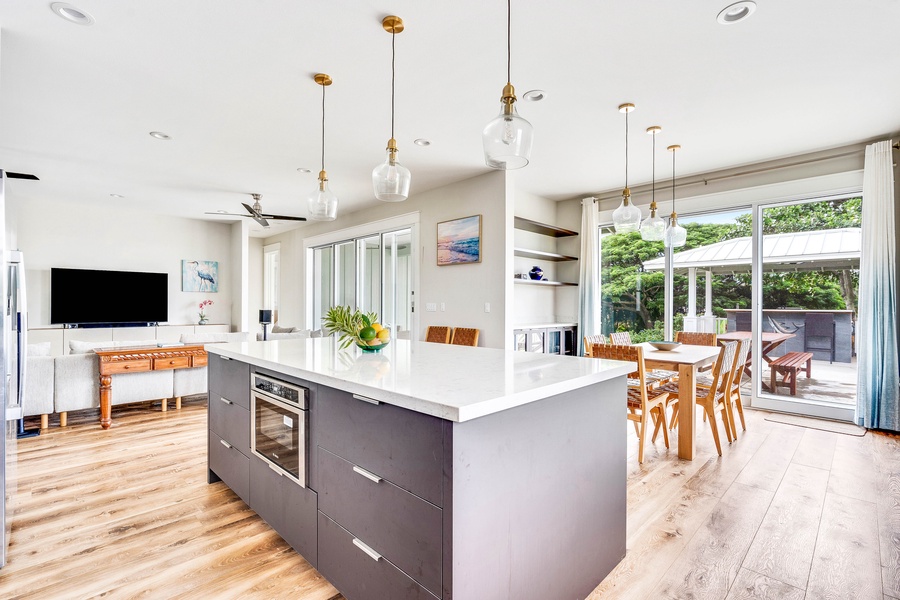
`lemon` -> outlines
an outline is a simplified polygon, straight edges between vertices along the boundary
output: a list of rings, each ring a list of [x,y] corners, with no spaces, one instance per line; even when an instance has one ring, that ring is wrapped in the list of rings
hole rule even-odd
[[[374,324],[373,322],[371,326],[374,330],[375,328],[376,333],[381,332],[385,328],[380,324],[376,322]]]
[[[373,327],[369,326],[363,328],[359,331],[358,336],[361,340],[366,341],[373,340],[377,335],[377,331]]]
[[[383,341],[388,341],[390,338],[390,330],[386,329],[381,329],[377,334],[377,339]]]

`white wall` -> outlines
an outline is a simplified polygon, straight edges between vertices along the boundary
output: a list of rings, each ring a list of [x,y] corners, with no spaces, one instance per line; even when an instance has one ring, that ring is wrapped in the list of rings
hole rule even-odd
[[[198,220],[160,216],[114,205],[117,201],[111,199],[109,207],[76,206],[66,202],[40,201],[18,202],[7,193],[7,203],[13,203],[19,249],[23,250],[26,267],[30,328],[49,326],[50,272],[51,267],[160,272],[168,273],[169,299],[169,324],[196,324],[199,301],[209,298],[215,302],[207,311],[211,323],[231,324],[231,297],[232,265],[230,243],[230,225]],[[219,262],[219,293],[181,292],[181,262],[185,260],[213,260]],[[85,293],[102,293],[102,290],[85,290]]]
[[[282,314],[279,320],[286,326],[309,326],[304,319],[307,302],[311,302],[311,290],[306,289],[305,259],[302,240],[356,227],[409,213],[419,212],[418,241],[418,257],[420,268],[419,288],[416,292],[416,311],[419,325],[413,335],[421,340],[427,327],[433,325],[472,327],[481,329],[479,346],[502,348],[507,344],[506,325],[507,279],[512,286],[507,256],[511,254],[511,239],[507,232],[512,213],[507,208],[506,173],[493,172],[416,195],[403,203],[387,203],[357,212],[340,215],[336,221],[329,223],[311,223],[301,228],[265,239],[265,243],[281,242],[282,246]],[[436,226],[438,222],[482,213],[482,263],[439,267],[436,263]],[[425,312],[425,303],[443,303],[447,309],[443,312]],[[484,312],[484,303],[491,303],[491,313]]]
[[[248,307],[247,311],[248,319],[248,332],[261,332],[262,330],[259,324],[259,310],[263,309],[263,285],[264,267],[263,238],[248,238]]]

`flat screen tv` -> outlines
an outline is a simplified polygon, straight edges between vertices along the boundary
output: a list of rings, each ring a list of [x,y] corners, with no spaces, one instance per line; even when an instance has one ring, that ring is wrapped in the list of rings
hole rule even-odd
[[[163,273],[51,268],[50,323],[55,324],[64,324],[86,326],[141,324],[168,322],[168,273]]]

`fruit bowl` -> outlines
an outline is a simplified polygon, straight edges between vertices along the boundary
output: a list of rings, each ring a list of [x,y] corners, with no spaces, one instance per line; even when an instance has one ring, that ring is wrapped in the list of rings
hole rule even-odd
[[[361,340],[356,340],[356,345],[364,352],[378,352],[389,344],[389,340],[387,341],[379,341],[378,345],[370,345],[366,342]]]
[[[648,341],[649,344],[658,350],[665,351],[674,350],[682,344],[680,342],[664,341]]]

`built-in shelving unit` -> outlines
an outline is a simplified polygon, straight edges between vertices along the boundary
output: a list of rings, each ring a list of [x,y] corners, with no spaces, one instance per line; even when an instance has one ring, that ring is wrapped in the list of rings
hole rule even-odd
[[[568,282],[551,281],[543,280],[519,279],[514,279],[515,283],[520,284],[532,285],[547,286],[575,286],[579,284]]]
[[[533,250],[522,248],[514,248],[514,255],[520,257],[551,261],[555,262],[572,261],[578,260],[578,257],[569,256],[555,253]]]
[[[517,229],[555,238],[578,236],[578,232],[520,217],[514,217],[514,227]],[[520,257],[553,262],[578,261],[578,257],[561,254],[553,252],[516,247],[513,252],[515,256]],[[543,280],[515,279],[515,283],[522,284],[544,286],[574,286],[576,283]]]

